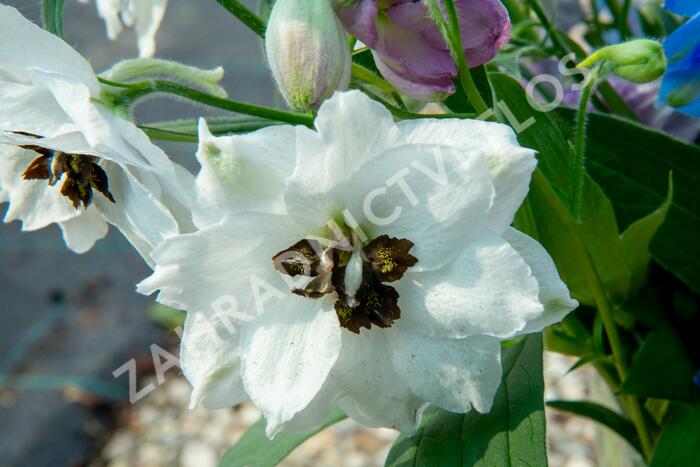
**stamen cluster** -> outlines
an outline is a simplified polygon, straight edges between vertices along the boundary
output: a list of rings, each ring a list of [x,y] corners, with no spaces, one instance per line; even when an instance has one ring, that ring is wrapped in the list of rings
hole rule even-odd
[[[360,247],[340,248],[336,245],[324,249],[317,240],[305,239],[278,253],[273,258],[273,263],[278,271],[291,277],[302,276],[313,278],[304,288],[295,288],[291,292],[312,299],[317,299],[336,292],[337,298],[334,307],[341,326],[355,333],[359,333],[362,327],[369,329],[374,325],[383,328],[390,327],[401,315],[398,303],[399,294],[394,288],[383,283],[398,281],[408,268],[415,265],[418,260],[408,252],[415,245],[407,239],[391,238],[385,234]],[[359,284],[353,286],[351,281],[347,281],[350,268],[359,268]]]

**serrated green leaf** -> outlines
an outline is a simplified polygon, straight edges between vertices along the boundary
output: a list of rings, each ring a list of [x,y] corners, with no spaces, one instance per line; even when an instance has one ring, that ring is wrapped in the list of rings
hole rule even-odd
[[[645,339],[635,357],[625,379],[620,387],[622,393],[641,397],[667,399],[685,401],[691,401],[700,396],[698,389],[693,385],[692,380],[695,368],[687,353],[679,336],[669,328],[665,328],[653,332]]]
[[[64,0],[42,0],[42,20],[44,29],[61,38],[63,37],[63,16]]]
[[[607,427],[619,435],[624,439],[634,448],[641,453],[641,445],[635,428],[630,420],[604,406],[588,401],[569,401],[558,400],[554,401],[547,401],[546,405],[555,409],[569,412],[581,416],[589,418]]]
[[[649,467],[688,467],[697,465],[700,458],[700,415],[700,403],[692,406],[680,406],[664,425]]]
[[[673,198],[673,183],[672,176],[669,174],[669,183],[667,196],[659,207],[653,212],[629,225],[625,231],[621,234],[621,244],[623,253],[631,272],[631,283],[632,289],[637,290],[642,286],[646,279],[650,257],[649,248],[653,238],[665,220]]]
[[[503,466],[547,466],[545,442],[545,423],[543,403],[542,354],[542,339],[540,334],[527,336],[513,345],[502,349],[502,359],[504,371],[503,381],[496,395],[491,413],[485,414],[473,412],[465,414],[453,414],[433,407],[426,412],[420,430],[412,437],[401,436],[392,447],[385,465],[393,467],[420,466],[482,467]]]
[[[272,467],[278,464],[297,447],[315,434],[347,417],[341,410],[335,409],[324,424],[317,430],[306,433],[279,433],[273,440],[268,439],[265,433],[266,422],[263,418],[250,427],[239,441],[229,449],[219,463],[219,467]]]

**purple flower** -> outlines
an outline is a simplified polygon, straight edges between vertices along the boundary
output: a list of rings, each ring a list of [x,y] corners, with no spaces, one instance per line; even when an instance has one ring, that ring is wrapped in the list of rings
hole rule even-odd
[[[454,92],[454,79],[458,74],[446,44],[430,16],[424,3],[418,0],[360,0],[353,3],[339,2],[337,13],[347,30],[372,50],[377,66],[383,76],[397,88],[412,97],[419,99],[429,99]],[[469,66],[475,67],[490,61],[510,37],[511,24],[506,8],[497,0],[455,0],[464,50]]]

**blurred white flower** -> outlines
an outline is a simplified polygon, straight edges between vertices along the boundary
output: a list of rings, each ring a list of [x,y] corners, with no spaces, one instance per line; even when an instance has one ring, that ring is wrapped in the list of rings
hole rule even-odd
[[[116,39],[126,26],[135,28],[140,57],[152,57],[156,50],[155,37],[166,10],[168,0],[95,0],[99,17],[105,21],[108,37],[112,40]],[[82,3],[87,3],[91,0],[78,0]]]
[[[551,258],[537,242],[509,226],[526,193],[535,163],[533,151],[520,147],[511,129],[503,125],[472,120],[418,120],[395,123],[387,110],[358,91],[335,94],[320,107],[314,129],[278,125],[249,135],[214,139],[200,126],[200,184],[212,187],[205,199],[221,220],[193,233],[169,239],[152,254],[157,266],[152,276],[138,286],[143,294],[159,290],[159,302],[188,310],[181,355],[184,371],[194,388],[192,403],[224,408],[250,398],[267,417],[267,432],[307,430],[321,425],[334,403],[364,425],[393,427],[409,434],[415,430],[426,402],[454,412],[489,411],[501,379],[500,342],[556,322],[577,305],[560,279]],[[263,180],[256,175],[274,166]]]
[[[114,114],[113,110],[99,102],[101,86],[88,62],[61,40],[25,19],[13,8],[0,5],[0,96],[0,192],[0,200],[10,203],[4,221],[21,220],[24,230],[35,230],[56,222],[61,226],[67,245],[76,252],[85,252],[107,232],[107,223],[115,225],[150,263],[150,251],[165,239],[176,234],[193,230],[189,208],[194,181],[192,175],[173,162],[132,123]]]

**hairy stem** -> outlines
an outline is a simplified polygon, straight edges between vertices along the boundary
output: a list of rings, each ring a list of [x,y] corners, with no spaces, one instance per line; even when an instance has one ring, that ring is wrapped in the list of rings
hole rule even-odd
[[[580,223],[581,207],[583,200],[583,185],[585,174],[586,135],[587,123],[587,108],[589,103],[598,78],[596,70],[592,70],[588,83],[584,87],[579,103],[576,120],[575,152],[572,170],[572,187],[573,195],[572,202],[573,216],[576,221]]]
[[[285,111],[267,107],[235,101],[219,97],[194,89],[187,87],[175,82],[164,80],[147,80],[131,83],[118,83],[100,78],[100,82],[115,87],[125,88],[126,89],[115,97],[125,105],[129,105],[150,94],[161,93],[176,95],[198,103],[238,113],[260,117],[276,121],[294,124],[301,124],[309,127],[313,126],[314,116],[310,114]]]

